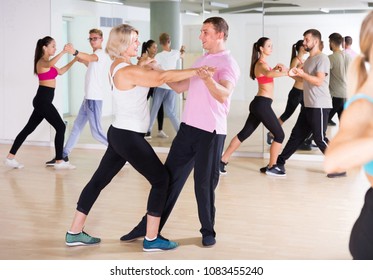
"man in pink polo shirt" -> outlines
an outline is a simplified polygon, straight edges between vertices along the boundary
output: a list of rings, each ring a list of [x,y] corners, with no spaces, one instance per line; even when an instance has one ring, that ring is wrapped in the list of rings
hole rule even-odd
[[[170,173],[170,183],[167,200],[161,220],[160,232],[169,216],[187,179],[194,167],[195,194],[197,202],[199,219],[201,224],[202,244],[207,247],[212,246],[216,243],[214,227],[215,221],[215,189],[219,180],[219,165],[227,130],[227,116],[229,111],[231,96],[241,73],[237,63],[226,48],[225,43],[228,36],[228,25],[222,17],[211,17],[204,21],[199,38],[202,42],[203,47],[207,53],[196,60],[193,67],[207,65],[216,69],[213,75],[204,70],[196,77],[168,85],[178,93],[188,91],[187,97],[180,128],[173,142],[165,164]],[[141,222],[129,233],[121,237],[121,241],[131,241],[145,235],[146,231],[146,217],[144,216]]]

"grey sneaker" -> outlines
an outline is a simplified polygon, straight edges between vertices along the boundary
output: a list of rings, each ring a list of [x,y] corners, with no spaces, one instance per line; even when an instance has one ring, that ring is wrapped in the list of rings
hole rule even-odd
[[[4,164],[8,167],[18,169],[20,169],[24,167],[24,165],[20,163],[15,159],[14,158],[12,159],[6,158],[4,162]]]
[[[277,165],[273,165],[270,169],[269,166],[265,173],[268,175],[280,177],[286,176],[286,173],[282,170]]]
[[[73,234],[68,232],[66,233],[65,242],[67,246],[82,246],[93,245],[97,244],[101,242],[101,239],[99,238],[93,237],[86,233],[86,232],[83,231],[77,234]]]
[[[176,242],[174,242],[162,237],[163,236],[158,235],[158,236],[155,240],[151,241],[149,241],[144,238],[143,245],[143,251],[149,252],[160,251],[171,250],[177,248],[179,244]]]

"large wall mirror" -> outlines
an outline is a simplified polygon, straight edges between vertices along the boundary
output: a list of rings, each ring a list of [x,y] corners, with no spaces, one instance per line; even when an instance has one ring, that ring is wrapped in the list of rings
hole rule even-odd
[[[311,27],[319,29],[323,37],[325,54],[330,54],[328,37],[332,32],[337,32],[344,36],[349,35],[354,39],[353,48],[358,52],[358,43],[359,29],[361,22],[369,8],[367,3],[362,3],[358,1],[343,1],[346,7],[342,7],[341,1],[300,1],[272,0],[230,1],[183,0],[178,1],[180,6],[181,36],[181,43],[186,46],[186,53],[183,63],[183,67],[188,67],[203,51],[198,37],[201,25],[205,18],[215,15],[223,16],[231,26],[227,45],[238,62],[241,69],[241,77],[232,98],[231,109],[228,120],[227,146],[231,138],[237,134],[244,124],[249,112],[248,106],[257,92],[257,83],[249,78],[249,72],[253,42],[264,35],[272,39],[274,47],[273,54],[268,58],[271,66],[279,62],[289,65],[292,44],[303,37],[303,32]],[[97,27],[103,30],[106,40],[112,25],[120,22],[132,24],[139,29],[141,42],[152,39],[158,42],[158,38],[150,38],[150,13],[149,8],[152,2],[168,2],[151,0],[143,1],[111,1],[113,2],[122,2],[126,5],[115,3],[108,4],[110,1],[70,0],[64,1],[52,0],[52,33],[62,34],[66,41],[71,41],[80,51],[91,52],[87,39],[89,29]],[[71,127],[84,96],[84,83],[85,67],[81,65],[75,65],[65,83],[69,89],[64,98],[64,116]],[[245,141],[237,151],[236,156],[267,156],[270,147],[266,143],[266,129],[260,126],[249,139]],[[275,95],[273,107],[277,115],[281,114],[286,105],[287,97],[293,83],[292,78],[284,77],[275,80]],[[150,141],[151,145],[159,150],[167,150],[176,134],[167,116],[164,118],[164,130],[170,137],[161,139],[156,136],[157,126],[157,120],[153,128],[153,136]],[[104,101],[102,125],[106,131],[112,119],[111,98],[108,94]],[[78,144],[84,147],[90,147],[101,146],[91,137],[88,125]],[[289,136],[299,111],[296,111],[290,119],[283,126],[286,136]],[[318,149],[311,151],[300,151],[299,155],[322,156]],[[183,107],[183,103],[187,94],[178,96],[178,115],[180,115]],[[328,133],[331,137],[338,128],[338,126],[328,128]],[[59,22],[62,17],[63,23]]]

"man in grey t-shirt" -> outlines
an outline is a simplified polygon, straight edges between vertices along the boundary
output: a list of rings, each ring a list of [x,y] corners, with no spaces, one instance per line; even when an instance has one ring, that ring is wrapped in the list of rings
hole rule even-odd
[[[277,165],[281,170],[285,172],[285,163],[297,149],[300,144],[312,133],[314,141],[323,154],[327,147],[328,140],[325,135],[326,131],[329,114],[332,107],[332,101],[329,89],[330,63],[328,57],[321,52],[321,33],[315,29],[310,29],[304,32],[304,48],[309,52],[309,56],[305,62],[303,69],[299,68],[294,68],[289,71],[289,75],[294,77],[294,79],[302,79],[304,87],[304,108],[302,108],[288,141],[282,152],[277,159]],[[336,177],[345,175],[345,172],[336,174],[328,174],[328,177]]]
[[[338,33],[332,33],[329,37],[329,43],[330,49],[333,53],[329,55],[330,65],[330,82],[329,87],[332,100],[333,107],[329,115],[328,125],[337,125],[331,120],[337,112],[339,121],[340,120],[343,109],[347,96],[347,87],[346,83],[347,75],[347,69],[351,61],[351,57],[342,51],[342,47],[343,37]]]

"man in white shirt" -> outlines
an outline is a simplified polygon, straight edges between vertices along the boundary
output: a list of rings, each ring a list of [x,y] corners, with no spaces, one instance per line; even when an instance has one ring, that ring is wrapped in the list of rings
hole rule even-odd
[[[106,133],[103,132],[101,124],[102,106],[104,93],[109,91],[107,79],[110,64],[108,56],[102,48],[103,36],[102,31],[98,29],[91,29],[89,32],[89,37],[88,39],[93,50],[92,54],[80,52],[74,48],[72,44],[68,44],[67,51],[78,58],[78,61],[83,63],[87,66],[87,70],[85,78],[85,95],[84,99],[74,123],[72,130],[63,150],[63,158],[65,162],[69,161],[68,156],[78,141],[79,137],[87,122],[89,122],[91,133],[94,138],[106,146],[108,145]],[[55,163],[55,158],[50,161],[46,162],[46,166],[53,166]]]
[[[163,107],[171,122],[171,123],[177,133],[179,129],[180,122],[176,112],[176,92],[171,89],[167,84],[163,84],[155,89],[153,93],[153,103],[151,108],[150,117],[150,123],[148,131],[145,138],[151,138],[151,132],[160,107],[163,102]],[[181,51],[171,49],[171,40],[170,35],[166,33],[162,33],[159,38],[159,42],[163,50],[160,53],[156,54],[155,59],[160,66],[164,70],[168,70],[177,69],[179,60],[182,58],[185,51],[183,45],[180,50]],[[159,131],[157,136],[162,138],[166,138],[168,137],[163,130]]]

